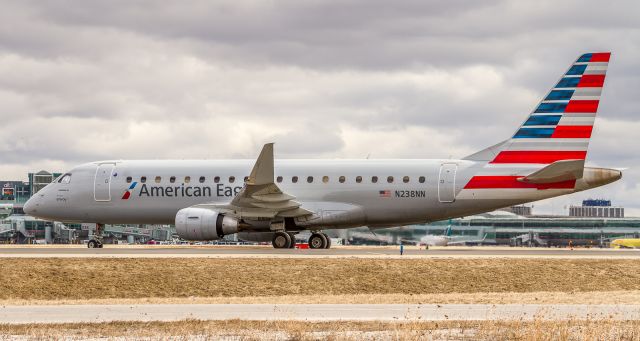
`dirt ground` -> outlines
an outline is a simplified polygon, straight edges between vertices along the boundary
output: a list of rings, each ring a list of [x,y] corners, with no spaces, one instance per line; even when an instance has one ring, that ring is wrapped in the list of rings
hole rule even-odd
[[[550,321],[535,320],[530,322],[516,321],[496,322],[492,321],[398,322],[354,322],[348,321],[334,322],[266,321],[246,321],[242,320],[212,321],[186,320],[174,322],[125,322],[62,324],[0,325],[0,338],[41,339],[90,339],[107,338],[136,339],[199,339],[268,340],[360,340],[364,339],[387,340],[423,340],[427,339],[448,340],[541,340],[640,340],[640,321],[590,321],[586,320]]]
[[[98,300],[129,299],[231,298],[300,297],[364,297],[398,295],[405,297],[421,295],[467,294],[467,303],[473,300],[471,294],[490,293],[494,298],[505,293],[532,293],[531,300],[542,299],[545,293],[560,293],[556,297],[571,295],[593,296],[586,292],[617,292],[624,298],[632,297],[626,293],[640,290],[640,263],[635,260],[561,259],[385,259],[342,258],[338,259],[189,259],[185,258],[119,259],[5,258],[0,263],[0,301]]]

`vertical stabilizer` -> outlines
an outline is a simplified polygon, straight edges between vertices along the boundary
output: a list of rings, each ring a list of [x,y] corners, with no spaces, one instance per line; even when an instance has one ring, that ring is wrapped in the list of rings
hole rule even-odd
[[[539,103],[534,110],[511,138],[498,144],[466,157],[467,160],[486,161],[495,164],[549,164],[562,160],[582,160],[586,158],[587,149],[599,103],[610,56],[609,51],[599,53],[586,53],[579,57],[555,85]]]

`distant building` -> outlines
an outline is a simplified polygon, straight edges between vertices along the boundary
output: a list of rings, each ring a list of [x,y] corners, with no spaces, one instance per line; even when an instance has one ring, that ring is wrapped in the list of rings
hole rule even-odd
[[[26,183],[22,181],[4,181],[0,180],[0,203],[12,204],[19,203],[24,203],[31,195],[29,183]]]
[[[624,218],[624,208],[611,206],[611,200],[595,199],[588,199],[582,201],[582,206],[570,206],[569,211],[569,217],[591,217],[614,218]]]
[[[30,187],[30,191],[31,195],[36,193],[43,188],[52,182],[63,173],[50,173],[46,171],[42,170],[36,173],[28,173]]]
[[[500,210],[513,213],[521,216],[531,216],[532,214],[532,206],[518,205],[517,206],[513,206],[506,208]]]

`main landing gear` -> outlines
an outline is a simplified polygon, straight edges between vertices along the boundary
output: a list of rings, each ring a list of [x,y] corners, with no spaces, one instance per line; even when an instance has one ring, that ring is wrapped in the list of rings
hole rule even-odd
[[[295,236],[293,233],[289,233],[281,231],[277,231],[279,232],[275,232],[272,240],[272,244],[274,248],[295,248]]]
[[[87,243],[87,247],[90,248],[103,248],[103,244],[102,239],[103,241],[103,236],[104,224],[96,224],[96,229],[93,238]]]
[[[295,248],[295,234],[282,231],[274,232],[272,243],[273,247],[279,249],[291,248]],[[330,248],[331,244],[331,239],[324,233],[314,232],[310,237],[308,242],[309,248],[314,249],[326,249]]]
[[[314,249],[329,249],[331,245],[331,240],[326,234],[322,233],[313,233],[310,237],[308,242],[309,246],[309,248]]]

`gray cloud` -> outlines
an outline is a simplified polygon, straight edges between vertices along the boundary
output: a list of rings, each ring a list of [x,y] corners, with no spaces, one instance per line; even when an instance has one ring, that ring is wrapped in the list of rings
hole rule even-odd
[[[89,160],[116,158],[253,158],[262,142],[276,140],[279,157],[421,157],[460,157],[509,137],[557,78],[581,52],[607,49],[614,52],[589,153],[589,163],[630,168],[623,182],[600,192],[589,192],[540,204],[547,211],[592,195],[608,196],[640,212],[634,199],[640,192],[638,167],[640,159],[633,150],[637,141],[640,77],[640,34],[638,5],[630,0],[603,5],[602,1],[482,1],[407,1],[400,3],[374,1],[182,2],[122,1],[3,1],[0,13],[0,98],[3,129],[0,138],[1,178],[24,178],[28,170],[51,167],[64,168]]]

